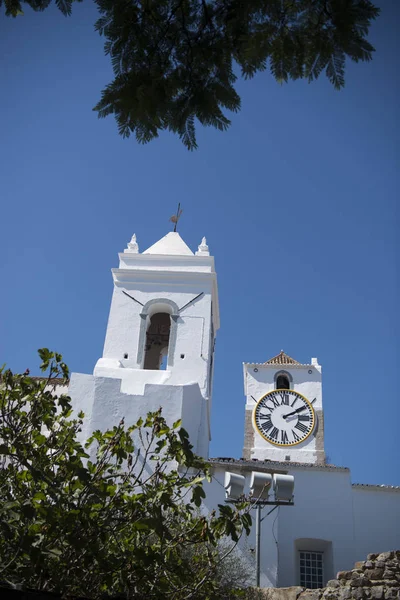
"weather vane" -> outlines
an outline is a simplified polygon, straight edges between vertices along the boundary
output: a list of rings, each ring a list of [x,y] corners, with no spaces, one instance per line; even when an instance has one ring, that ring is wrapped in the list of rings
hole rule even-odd
[[[171,216],[169,220],[170,222],[174,223],[174,227],[173,231],[176,232],[178,222],[181,216],[183,211],[180,207],[180,203],[178,203],[178,207],[176,215]]]

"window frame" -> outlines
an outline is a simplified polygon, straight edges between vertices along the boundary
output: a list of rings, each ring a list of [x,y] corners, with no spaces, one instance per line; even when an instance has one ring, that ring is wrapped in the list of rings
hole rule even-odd
[[[293,557],[295,564],[295,568],[297,585],[300,585],[300,552],[322,553],[323,557],[323,587],[324,587],[328,581],[334,578],[333,544],[331,540],[316,538],[298,538],[294,540],[294,553]]]
[[[320,589],[324,587],[324,579],[325,575],[324,570],[324,550],[315,550],[299,549],[298,554],[299,576],[300,586],[309,589]],[[314,567],[316,570],[320,569],[322,573],[313,572]],[[315,561],[315,567],[311,564]],[[310,573],[305,572],[309,568]],[[309,567],[307,564],[308,560],[310,563]],[[304,574],[302,574],[302,567],[304,570]],[[304,561],[304,565],[302,565],[302,561]],[[315,579],[315,582],[312,580]],[[312,584],[316,583],[316,585]]]

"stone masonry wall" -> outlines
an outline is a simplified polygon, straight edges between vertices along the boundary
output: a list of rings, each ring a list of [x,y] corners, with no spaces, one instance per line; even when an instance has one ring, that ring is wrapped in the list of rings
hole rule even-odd
[[[389,600],[400,599],[400,551],[393,551],[377,554],[369,554],[366,561],[357,562],[353,570],[339,572],[336,579],[329,581],[326,587],[321,589],[305,589],[301,587],[281,588],[267,588],[255,591],[254,596],[249,593],[248,600],[351,600]]]

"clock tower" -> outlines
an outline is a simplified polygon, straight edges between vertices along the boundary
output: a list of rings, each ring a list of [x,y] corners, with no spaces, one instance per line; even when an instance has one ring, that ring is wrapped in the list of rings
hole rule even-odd
[[[316,358],[312,358],[310,364],[301,364],[282,351],[278,355],[263,363],[244,363],[244,382],[246,399],[245,418],[245,435],[243,457],[248,459],[283,461],[312,464],[325,464],[323,425],[321,368]]]

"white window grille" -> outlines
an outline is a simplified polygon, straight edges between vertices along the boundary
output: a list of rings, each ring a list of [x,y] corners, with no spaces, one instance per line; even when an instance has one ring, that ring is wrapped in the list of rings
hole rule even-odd
[[[313,551],[299,551],[300,559],[300,586],[311,589],[322,588],[323,586],[323,552]]]

